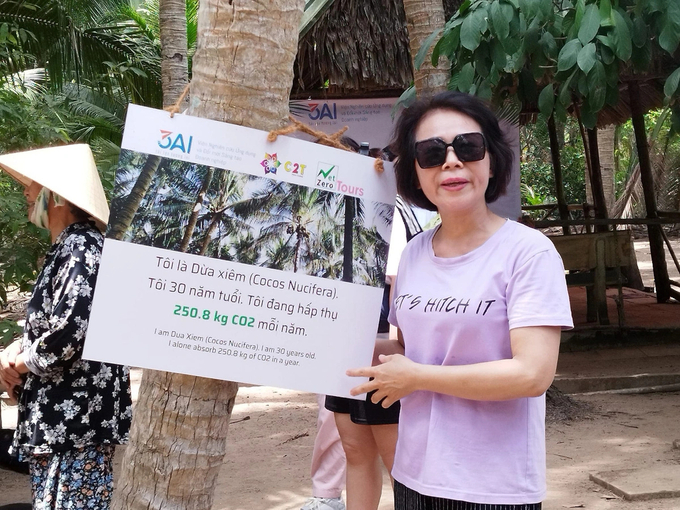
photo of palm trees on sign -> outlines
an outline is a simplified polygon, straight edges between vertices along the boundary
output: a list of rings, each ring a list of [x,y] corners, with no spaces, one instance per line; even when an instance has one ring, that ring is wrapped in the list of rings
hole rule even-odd
[[[281,270],[378,287],[384,286],[389,227],[392,221],[393,209],[390,205],[270,179],[122,149],[116,177],[107,238]]]

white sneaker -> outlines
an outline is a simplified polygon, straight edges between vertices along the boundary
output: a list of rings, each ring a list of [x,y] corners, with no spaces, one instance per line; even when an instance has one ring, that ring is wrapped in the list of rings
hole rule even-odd
[[[336,498],[329,498],[311,497],[300,510],[345,510],[345,504],[340,497]]]

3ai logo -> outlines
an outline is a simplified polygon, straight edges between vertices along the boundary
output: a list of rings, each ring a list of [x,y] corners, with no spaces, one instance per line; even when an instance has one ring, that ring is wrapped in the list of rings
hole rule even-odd
[[[173,132],[165,130],[160,130],[161,134],[161,139],[157,142],[160,148],[170,150],[179,149],[182,153],[189,154],[191,150],[191,145],[193,140],[193,136],[189,136],[187,140],[187,144],[186,146],[184,136],[180,133],[173,137]]]
[[[334,190],[336,186],[336,183],[338,171],[338,166],[334,164],[319,162],[317,169],[317,180],[316,185],[321,188],[329,190]]]
[[[309,106],[310,110],[309,117],[312,120],[321,120],[325,118],[328,118],[332,120],[337,120],[337,110],[336,103],[332,103],[332,109],[328,103],[324,103],[320,106],[319,103],[310,103]]]
[[[278,168],[281,164],[277,157],[277,153],[271,154],[265,153],[265,159],[260,163],[264,168],[265,175],[269,173],[276,174]]]

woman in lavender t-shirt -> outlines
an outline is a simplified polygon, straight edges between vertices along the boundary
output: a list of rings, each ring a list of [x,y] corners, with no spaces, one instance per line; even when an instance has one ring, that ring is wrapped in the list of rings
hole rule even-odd
[[[372,400],[386,407],[401,399],[399,434],[393,471],[396,510],[511,510],[537,510],[545,496],[545,392],[553,380],[558,356],[561,329],[573,327],[562,263],[551,242],[537,231],[493,214],[487,206],[505,192],[510,176],[513,155],[492,112],[479,99],[462,93],[446,92],[408,107],[399,120],[392,148],[399,155],[395,167],[399,194],[416,206],[440,212],[441,225],[414,238],[404,250],[399,266],[389,321],[399,328],[399,343],[395,343],[394,354],[380,356],[381,365],[347,371],[349,375],[374,378],[352,390],[354,395],[376,390]]]

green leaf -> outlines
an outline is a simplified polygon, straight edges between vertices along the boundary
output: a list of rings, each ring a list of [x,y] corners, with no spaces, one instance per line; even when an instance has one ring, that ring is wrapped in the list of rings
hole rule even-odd
[[[673,54],[677,48],[680,41],[680,31],[677,30],[670,21],[670,19],[667,19],[666,23],[659,37],[658,41],[660,46],[669,53]]]
[[[621,60],[626,61],[630,58],[632,50],[632,43],[629,29],[625,19],[621,13],[615,9],[612,12],[613,29],[610,38],[613,43],[613,50],[616,56]]]
[[[577,0],[576,4],[575,19],[575,26],[580,27],[584,16],[585,14],[585,0]]]
[[[606,97],[606,75],[604,67],[601,62],[597,61],[593,67],[592,71],[588,75],[588,82],[589,90],[588,99],[593,111],[598,112],[604,105]]]
[[[490,67],[492,63],[490,56],[489,45],[486,41],[483,41],[475,52],[474,55],[474,65],[476,73],[480,76],[485,78],[489,75]]]
[[[547,119],[552,115],[554,104],[555,99],[554,94],[553,84],[551,83],[542,89],[539,95],[538,102],[538,107],[541,114]]]
[[[524,14],[525,18],[533,18],[536,14],[538,10],[539,5],[537,0],[519,0],[519,8],[520,12]]]
[[[603,27],[611,26],[611,16],[612,6],[610,0],[600,0],[599,12],[600,16],[600,22]]]
[[[666,14],[668,23],[675,25],[676,29],[680,30],[680,3],[672,0],[667,3]]]
[[[464,20],[461,26],[460,41],[462,46],[471,51],[474,51],[478,46],[481,40],[482,33],[486,23],[482,15],[479,11],[474,11]]]
[[[519,9],[519,0],[507,0],[514,8]]]
[[[505,38],[509,35],[510,25],[510,21],[512,20],[512,16],[514,12],[511,6],[507,4],[501,4],[499,0],[495,0],[490,7],[489,12],[491,24],[498,38]],[[509,20],[504,11],[509,9],[510,15]]]
[[[600,56],[604,64],[608,65],[612,63],[615,59],[616,58],[612,50],[608,47],[604,45],[600,47]]]
[[[562,34],[569,34],[571,31],[575,23],[575,10],[569,10],[563,19],[561,29]]]
[[[421,66],[434,41],[439,35],[443,29],[439,28],[429,35],[422,44],[414,60],[414,66],[419,70]]]
[[[487,101],[491,100],[493,95],[491,85],[489,80],[483,80],[478,87],[476,95],[480,98]]]
[[[578,38],[584,46],[591,41],[596,36],[600,26],[600,15],[598,7],[594,4],[590,4],[586,9],[578,31]]]
[[[539,0],[539,11],[542,15],[543,19],[547,20],[550,19],[553,14],[553,4],[552,0]]]
[[[642,17],[636,17],[633,22],[632,36],[632,40],[634,45],[639,48],[643,47],[648,41],[648,29],[646,24]]]
[[[473,66],[471,63],[467,63],[461,70],[459,74],[459,78],[457,87],[459,91],[467,93],[472,85],[474,80],[475,71]]]
[[[597,111],[595,111],[589,103],[586,98],[582,106],[581,111],[581,120],[584,126],[588,129],[592,129],[596,127],[597,121]]]
[[[465,14],[465,12],[469,9],[471,5],[471,1],[469,0],[464,0],[464,1],[459,8],[458,13],[461,15]]]
[[[572,39],[563,46],[558,56],[558,71],[568,70],[576,64],[579,52],[582,48],[581,42],[577,39]]]
[[[571,83],[577,72],[576,69],[562,84],[560,87],[558,97],[560,103],[566,108],[570,105],[572,101],[571,98],[572,94],[571,87]]]
[[[508,54],[505,50],[502,44],[495,38],[491,40],[492,46],[492,58],[495,65],[500,71],[504,70],[507,64]]]
[[[597,60],[596,51],[596,46],[594,43],[590,42],[583,47],[579,52],[577,58],[577,62],[579,67],[586,74],[590,71]]]
[[[523,45],[525,52],[530,54],[535,52],[538,47],[540,30],[540,22],[538,18],[534,18],[534,19],[528,28],[524,36]]]
[[[441,55],[445,56],[452,61],[454,60],[454,54],[458,46],[460,30],[459,26],[457,26],[452,29],[445,30],[442,38],[438,41],[433,50],[432,59],[433,67]]]
[[[680,68],[678,68],[668,77],[665,83],[664,88],[664,92],[665,96],[670,98],[677,92],[680,81]]]
[[[557,45],[556,41],[554,37],[551,33],[546,31],[542,35],[539,43],[546,57],[550,59],[554,59],[557,55]]]

